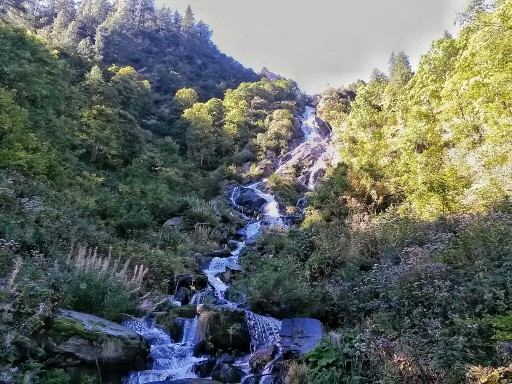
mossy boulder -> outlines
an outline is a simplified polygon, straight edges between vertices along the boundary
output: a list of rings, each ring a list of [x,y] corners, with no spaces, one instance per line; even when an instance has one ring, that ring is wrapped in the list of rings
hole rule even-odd
[[[245,303],[246,300],[244,294],[229,286],[225,293],[225,297],[228,301],[239,304]]]
[[[244,311],[232,308],[202,304],[197,307],[199,319],[199,329],[202,334],[209,345],[213,346],[213,351],[220,352],[249,353],[251,340],[249,331],[246,320]]]
[[[197,314],[197,311],[196,306],[188,305],[183,305],[185,306],[176,307],[172,309],[172,312],[176,314],[177,317],[188,318],[195,318]]]
[[[206,288],[208,284],[208,279],[206,275],[202,274],[183,274],[174,276],[169,287],[170,293],[173,294],[179,291],[179,289],[183,287],[192,291],[195,292]]]
[[[92,315],[68,310],[58,310],[44,336],[42,342],[48,358],[46,362],[47,366],[63,368],[74,367],[80,367],[98,369],[107,377],[116,376],[120,377],[132,370],[143,367],[150,348],[142,337],[129,328]]]

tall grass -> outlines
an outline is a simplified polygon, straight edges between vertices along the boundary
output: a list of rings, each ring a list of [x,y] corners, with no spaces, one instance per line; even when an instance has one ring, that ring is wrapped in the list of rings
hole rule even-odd
[[[106,256],[99,255],[96,249],[80,246],[75,253],[71,252],[66,262],[69,273],[68,278],[63,287],[66,292],[64,305],[74,310],[90,313],[115,321],[120,321],[126,314],[133,314],[136,310],[138,300],[144,289],[144,279],[149,271],[142,263],[131,269],[129,260],[123,263],[120,259],[114,259],[110,254]]]

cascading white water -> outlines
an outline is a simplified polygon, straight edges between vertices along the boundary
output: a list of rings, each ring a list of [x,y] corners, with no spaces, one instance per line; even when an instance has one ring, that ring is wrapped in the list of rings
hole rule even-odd
[[[251,349],[255,351],[263,347],[270,346],[270,345],[279,344],[280,341],[279,332],[281,328],[281,321],[269,316],[260,315],[250,311],[245,312],[248,327],[251,337]]]
[[[148,341],[150,345],[150,357],[152,362],[150,369],[143,371],[139,371],[133,372],[123,379],[123,384],[143,384],[166,380],[170,380],[186,378],[197,378],[197,376],[193,371],[194,365],[206,359],[203,358],[197,358],[193,356],[193,346],[196,340],[197,328],[197,320],[188,319],[185,325],[183,338],[181,343],[174,342],[166,332],[160,328],[156,326],[154,320],[144,318],[125,321],[123,325],[134,330]]]
[[[302,173],[298,180],[306,187],[310,190],[313,190],[321,172],[326,170],[330,166],[336,165],[340,161],[337,149],[330,132],[325,132],[319,127],[314,107],[307,107],[302,119],[301,129],[305,138],[300,144],[291,151],[281,156],[278,168],[276,169],[275,173],[280,174],[285,174],[291,172],[296,165],[302,168]],[[303,167],[304,163],[309,163],[307,167]]]
[[[182,342],[178,343],[172,341],[168,334],[154,324],[154,321],[146,319],[137,319],[125,322],[124,325],[133,329],[147,340],[150,344],[151,369],[132,373],[124,379],[124,384],[143,384],[170,379],[193,378],[198,377],[193,371],[193,366],[204,359],[193,357],[193,345],[199,341],[197,332],[198,318],[185,320]],[[263,191],[266,180],[262,180],[243,187],[253,190],[254,194],[265,201],[257,215],[257,220],[250,221],[243,229],[245,240],[239,242],[228,258],[214,257],[204,271],[211,289],[195,294],[191,300],[192,305],[199,305],[209,296],[215,296],[228,306],[238,306],[224,299],[228,285],[219,278],[229,268],[239,268],[239,255],[246,246],[253,243],[261,233],[261,229],[271,227],[286,228],[278,203],[273,195]],[[330,139],[318,126],[314,108],[308,106],[302,120],[303,142],[293,150],[283,156],[279,166],[275,173],[283,173],[302,160],[306,156],[315,153],[313,164],[304,172],[300,181],[310,189],[314,188],[318,173],[336,160],[335,151]],[[256,314],[246,310],[246,318],[251,337],[251,348],[253,352],[263,347],[280,344],[281,321],[271,317]],[[236,187],[231,190],[229,198],[234,208],[244,214],[252,211],[236,203],[240,195],[241,187]],[[258,376],[263,384],[273,384],[272,363],[271,361]],[[243,382],[249,383],[254,377],[248,376]],[[303,199],[298,205],[305,205],[307,200]]]

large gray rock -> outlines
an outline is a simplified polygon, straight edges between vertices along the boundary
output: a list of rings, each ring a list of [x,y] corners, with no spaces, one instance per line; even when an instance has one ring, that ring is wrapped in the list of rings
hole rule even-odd
[[[245,187],[239,187],[239,193],[237,193],[234,199],[236,204],[253,213],[259,212],[263,205],[268,202],[253,189]]]
[[[316,347],[316,346],[323,337],[323,328],[322,324],[319,320],[310,318],[297,318],[293,319],[284,319],[282,322],[281,329],[279,333],[283,350],[296,350],[303,354],[305,354]]]
[[[149,347],[142,337],[130,329],[119,324],[88,314],[67,310],[59,310],[53,320],[50,328],[46,331],[43,341],[44,348],[50,358],[45,363],[50,366],[63,367],[87,366],[95,368],[99,366],[102,372],[109,376],[114,372],[121,376],[138,367],[142,367],[149,352]]]
[[[196,349],[196,354],[200,354],[206,352],[210,353],[219,351],[226,352],[248,353],[250,350],[250,342],[251,340],[246,320],[244,311],[232,308],[201,304],[197,308],[199,319],[199,327],[204,333],[202,343],[204,347],[208,346],[208,350],[201,348]]]

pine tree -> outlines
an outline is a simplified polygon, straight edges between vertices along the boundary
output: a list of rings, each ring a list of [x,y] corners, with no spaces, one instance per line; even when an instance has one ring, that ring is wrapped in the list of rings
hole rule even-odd
[[[188,30],[192,29],[195,25],[195,18],[192,10],[190,5],[188,5],[183,18],[181,22],[182,29],[187,30]]]
[[[401,50],[396,56],[393,52],[390,58],[390,62],[389,79],[391,83],[396,85],[403,86],[408,83],[412,76],[412,70],[409,61],[408,56]]]

